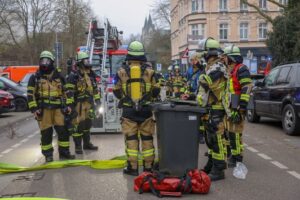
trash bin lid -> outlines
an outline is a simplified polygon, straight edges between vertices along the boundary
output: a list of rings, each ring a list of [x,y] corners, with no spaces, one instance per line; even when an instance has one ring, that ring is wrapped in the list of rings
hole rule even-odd
[[[161,103],[157,104],[153,104],[152,107],[153,111],[156,112],[164,111],[181,112],[191,112],[196,113],[203,114],[207,113],[207,109],[202,107],[189,105],[178,105],[170,103]]]

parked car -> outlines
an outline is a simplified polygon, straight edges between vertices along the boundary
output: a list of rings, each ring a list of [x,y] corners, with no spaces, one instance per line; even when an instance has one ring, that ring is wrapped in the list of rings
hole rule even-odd
[[[285,64],[277,67],[270,71],[270,73],[261,81],[256,82],[255,86],[252,91],[254,108],[247,111],[247,120],[250,122],[259,122],[261,116],[263,116],[281,120],[284,131],[289,135],[295,135],[300,134],[300,68],[300,63],[292,63],[290,64]]]
[[[0,83],[0,114],[6,112],[7,112],[14,109],[14,101],[13,103],[14,98],[13,95],[8,92],[7,92],[1,89],[4,88],[4,85],[1,81]]]
[[[3,91],[4,90],[10,93],[14,96],[15,110],[18,111],[24,111],[28,110],[27,99],[27,90],[19,84],[11,80],[4,77],[0,77],[0,83],[1,81],[4,85]]]
[[[26,74],[20,82],[19,82],[21,86],[25,87],[26,89],[30,78],[34,73],[29,73],[27,74]]]

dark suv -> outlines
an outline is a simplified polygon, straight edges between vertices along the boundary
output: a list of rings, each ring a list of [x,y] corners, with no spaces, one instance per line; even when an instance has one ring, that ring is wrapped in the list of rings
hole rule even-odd
[[[285,132],[289,135],[296,135],[300,134],[300,63],[291,63],[282,65],[275,68],[260,82],[256,82],[255,86],[252,91],[254,108],[253,110],[248,110],[247,115],[247,120],[250,122],[258,122],[262,116],[278,119],[282,121],[282,125]]]

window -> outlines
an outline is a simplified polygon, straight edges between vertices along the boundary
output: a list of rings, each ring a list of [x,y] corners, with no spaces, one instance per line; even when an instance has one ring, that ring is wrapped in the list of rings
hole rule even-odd
[[[259,23],[259,39],[266,39],[267,37],[267,23]]]
[[[288,5],[288,0],[279,0],[279,3],[283,5]],[[285,10],[281,7],[279,7],[279,10],[281,11]]]
[[[193,24],[191,27],[192,35],[199,35],[198,24]]]
[[[248,23],[241,23],[240,26],[240,39],[243,40],[247,40],[248,38]]]
[[[199,11],[204,11],[204,0],[197,0],[199,1],[198,6],[199,4]]]
[[[278,69],[274,69],[274,71],[273,69],[267,77],[266,77],[264,81],[265,85],[266,86],[270,86],[274,85],[277,75],[279,70]]]
[[[266,10],[267,8],[267,0],[259,0],[259,8],[263,10]]]
[[[224,24],[220,24],[219,29],[220,40],[227,40],[228,38],[228,24],[226,23],[222,23]]]
[[[205,28],[205,24],[195,24],[191,25],[191,34],[194,35],[200,36],[204,36]]]
[[[240,0],[240,10],[243,11],[248,11],[248,5],[244,3]]]
[[[204,0],[192,0],[192,12],[195,12],[204,11]]]
[[[227,11],[227,0],[219,0],[219,10],[222,11]]]
[[[199,8],[198,0],[192,0],[192,12],[198,12],[198,6]]]
[[[285,84],[289,83],[289,80],[287,79],[290,71],[291,69],[291,67],[286,67],[282,68],[279,74],[277,79],[276,84],[280,85],[281,84]]]

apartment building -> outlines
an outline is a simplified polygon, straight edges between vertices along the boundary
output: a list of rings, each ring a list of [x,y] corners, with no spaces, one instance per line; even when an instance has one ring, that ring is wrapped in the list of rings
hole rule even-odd
[[[242,54],[245,59],[251,60],[252,64],[256,65],[265,60],[270,59],[270,55],[265,43],[267,36],[267,32],[272,29],[271,23],[268,23],[266,19],[261,16],[255,9],[250,7],[238,0],[171,0],[171,33],[172,55],[172,60],[177,63],[185,64],[186,59],[180,59],[186,49],[193,50],[197,50],[199,40],[208,37],[212,37],[220,41],[221,45],[234,44],[240,47]],[[282,9],[278,6],[265,0],[249,0],[250,3],[254,3],[265,13],[274,18],[282,13]],[[287,4],[287,0],[278,0],[280,3]]]

